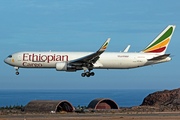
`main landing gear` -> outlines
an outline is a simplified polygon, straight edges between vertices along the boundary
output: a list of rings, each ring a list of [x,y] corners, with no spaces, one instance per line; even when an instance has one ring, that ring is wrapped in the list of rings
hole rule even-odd
[[[81,76],[83,77],[88,76],[86,77],[94,76],[96,74],[93,72],[84,72],[86,73],[82,73]]]
[[[18,71],[19,67],[14,67],[16,71],[16,73],[14,74],[19,75],[19,72]]]
[[[84,73],[81,74],[82,77],[88,76],[86,77],[94,76],[96,74],[94,72],[90,72],[92,69],[88,69],[87,67],[83,67]],[[85,72],[87,71],[85,70],[89,70],[89,72]]]

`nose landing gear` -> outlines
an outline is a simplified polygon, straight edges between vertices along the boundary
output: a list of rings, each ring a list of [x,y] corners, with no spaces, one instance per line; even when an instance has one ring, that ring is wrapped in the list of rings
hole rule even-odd
[[[16,75],[19,75],[19,72],[16,72]]]
[[[16,71],[16,73],[14,74],[19,75],[19,72],[18,71],[19,67],[14,67]]]

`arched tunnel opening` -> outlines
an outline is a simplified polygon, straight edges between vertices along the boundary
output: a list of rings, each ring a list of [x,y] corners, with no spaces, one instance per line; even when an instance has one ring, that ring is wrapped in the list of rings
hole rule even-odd
[[[118,109],[117,105],[112,101],[110,100],[104,100],[100,102],[96,107],[96,109]]]
[[[73,109],[71,105],[67,102],[61,102],[58,106],[56,112],[64,111],[71,112],[73,111]]]
[[[93,100],[89,103],[88,108],[97,109],[118,109],[119,108],[115,101],[114,101],[110,99],[98,98]]]

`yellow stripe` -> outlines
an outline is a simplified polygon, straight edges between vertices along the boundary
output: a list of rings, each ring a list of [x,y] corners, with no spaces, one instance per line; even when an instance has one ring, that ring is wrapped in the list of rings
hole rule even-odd
[[[150,48],[145,51],[142,52],[146,52],[150,51],[155,50],[162,47],[167,45],[169,43],[170,39],[169,37],[168,39],[167,39],[162,42],[158,44],[153,47]]]

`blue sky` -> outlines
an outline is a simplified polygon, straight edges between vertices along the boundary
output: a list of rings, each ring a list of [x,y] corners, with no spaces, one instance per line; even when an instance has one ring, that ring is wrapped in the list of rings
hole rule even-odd
[[[82,0],[31,0],[18,0],[14,1],[10,0],[0,1],[0,53],[0,64],[1,68],[0,73],[0,89],[161,89],[172,89],[179,88],[180,81],[179,80],[180,76],[179,72],[180,60],[179,44],[180,32],[179,26],[180,22],[180,1],[178,0],[153,0],[149,1],[139,0]],[[170,62],[140,68],[125,70],[94,70],[96,76],[88,78],[82,78],[80,74],[84,71],[72,72],[59,72],[54,69],[19,69],[20,75],[16,77],[14,68],[4,63],[4,60],[9,54],[21,51],[94,51],[98,50],[105,40],[110,37],[111,39],[110,43],[106,51],[111,52],[118,52],[123,50],[127,45],[131,44],[130,52],[140,51],[146,47],[166,26],[172,24],[177,26],[168,48],[167,52],[174,56]]]

